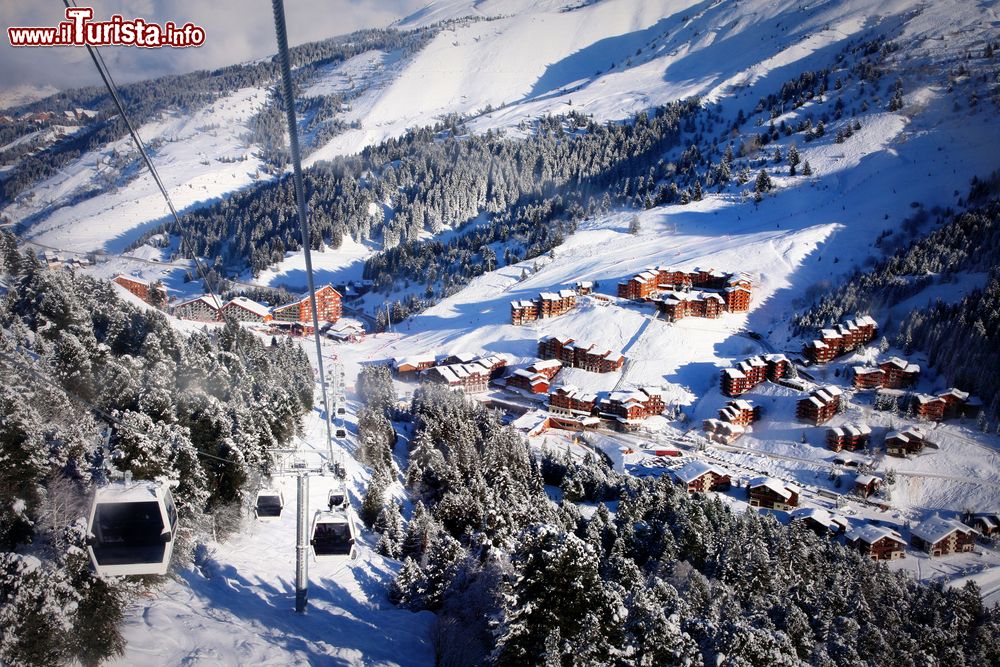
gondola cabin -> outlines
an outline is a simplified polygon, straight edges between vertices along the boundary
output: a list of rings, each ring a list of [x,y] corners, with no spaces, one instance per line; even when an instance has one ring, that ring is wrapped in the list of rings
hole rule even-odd
[[[261,489],[257,495],[255,506],[255,514],[258,519],[264,521],[273,521],[279,519],[284,505],[283,495],[280,491],[273,489]]]
[[[355,529],[354,524],[349,514],[345,509],[330,511],[321,511],[316,513],[312,526],[311,543],[316,560],[321,561],[341,560],[354,557],[355,541]]]
[[[348,497],[345,489],[342,484],[339,484],[329,491],[328,496],[328,507],[330,510],[339,509],[346,509],[348,505]]]
[[[88,553],[98,575],[117,576],[165,575],[169,567],[178,525],[177,512],[170,490],[164,483],[143,481],[136,482],[125,481],[113,483],[96,491],[89,517]]]
[[[335,438],[347,438],[347,433],[346,429],[342,426],[337,426],[335,430]]]

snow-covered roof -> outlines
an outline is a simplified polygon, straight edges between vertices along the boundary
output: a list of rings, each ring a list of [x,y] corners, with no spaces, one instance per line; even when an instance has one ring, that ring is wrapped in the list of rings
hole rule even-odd
[[[548,418],[548,414],[539,410],[534,410],[521,415],[510,424],[515,428],[530,433],[540,427]]]
[[[849,525],[847,520],[843,517],[832,514],[825,509],[812,507],[803,507],[795,509],[791,513],[792,520],[801,520],[810,519],[832,531],[836,531]]]
[[[753,405],[751,401],[744,399],[736,399],[728,401],[727,405],[731,406],[738,410],[743,411],[748,411],[753,410]]]
[[[561,298],[571,298],[576,296],[575,292],[567,289],[562,289],[558,293]]]
[[[539,296],[541,300],[550,301],[560,300],[560,296],[558,294],[551,292],[542,292]]]
[[[873,544],[884,538],[887,538],[898,543],[902,546],[905,546],[905,542],[899,533],[885,526],[878,526],[868,523],[856,526],[847,531],[846,537],[848,541],[855,541],[859,540],[869,544]]]
[[[455,359],[457,363],[466,364],[471,363],[477,359],[478,355],[474,353],[470,352],[459,352],[450,354],[449,357]]]
[[[593,286],[593,281],[592,281],[586,280],[588,281],[578,281],[575,285],[581,288],[592,288]]]
[[[962,401],[968,400],[969,393],[955,388],[950,388],[939,396],[943,397],[950,396]]]
[[[264,317],[270,314],[269,309],[265,306],[242,296],[237,296],[229,301],[224,307],[232,305],[238,306],[259,316]]]
[[[905,373],[919,373],[920,369],[919,365],[907,362],[907,361],[898,357],[892,357],[879,365],[884,366],[888,365],[896,368]]]
[[[701,460],[692,460],[672,472],[681,482],[690,483],[708,473],[712,473],[718,476],[730,476],[731,474],[726,470],[720,467]]]
[[[750,489],[765,487],[779,495],[783,498],[788,499],[794,494],[802,492],[796,485],[785,483],[777,479],[769,477],[759,477],[750,481],[748,485]]]
[[[787,358],[784,354],[776,353],[772,353],[765,356],[765,360],[772,363],[788,362]]]
[[[855,319],[858,325],[863,326],[868,325],[877,327],[877,322],[871,316],[867,315],[863,315]]]
[[[535,307],[535,302],[528,300],[515,300],[511,302],[512,307],[516,309],[526,309]]]
[[[919,404],[924,405],[936,402],[942,402],[945,400],[941,397],[924,394],[917,394],[916,399]]]
[[[198,302],[202,302],[209,307],[216,310],[220,309],[222,306],[221,300],[213,295],[208,295],[206,294],[177,303],[174,307],[177,308]]]
[[[745,374],[735,368],[728,368],[723,370],[724,374],[733,379],[742,379],[746,377]]]
[[[860,474],[856,476],[854,481],[855,485],[867,486],[873,483],[879,484],[882,480],[880,478],[870,474]]]
[[[958,531],[964,534],[974,533],[979,534],[976,530],[955,519],[948,519],[935,515],[911,529],[911,534],[930,544],[935,544],[945,538],[953,532]]]
[[[408,365],[416,367],[422,364],[429,363],[433,364],[436,363],[436,359],[434,355],[430,354],[422,354],[424,355],[419,355],[393,359],[393,365],[397,370],[404,365]]]
[[[854,366],[852,369],[855,375],[859,375],[876,374],[884,372],[880,368],[876,367]]]
[[[540,360],[533,363],[528,367],[534,369],[538,371],[551,368],[561,368],[562,364],[559,360],[553,359],[547,360]]]

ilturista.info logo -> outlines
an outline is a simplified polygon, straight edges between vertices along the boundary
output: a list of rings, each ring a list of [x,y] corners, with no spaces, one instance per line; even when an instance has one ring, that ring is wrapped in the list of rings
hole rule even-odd
[[[203,45],[206,37],[205,29],[190,22],[180,25],[170,20],[162,24],[147,21],[141,18],[126,19],[120,15],[113,15],[107,21],[93,21],[94,9],[87,7],[70,7],[65,10],[65,21],[61,21],[55,26],[44,27],[38,26],[33,27],[13,26],[7,29],[10,45],[16,47],[88,46],[133,46],[145,48],[171,47],[175,48],[196,47]]]

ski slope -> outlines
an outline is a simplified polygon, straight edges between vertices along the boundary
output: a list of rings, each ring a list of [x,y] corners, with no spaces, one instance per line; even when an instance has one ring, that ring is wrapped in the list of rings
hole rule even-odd
[[[126,654],[110,664],[129,665],[428,665],[435,664],[430,630],[435,618],[431,612],[412,612],[392,606],[387,597],[388,586],[399,566],[374,552],[375,539],[357,522],[360,540],[356,560],[318,562],[308,553],[308,605],[306,614],[295,614],[296,476],[279,473],[266,484],[282,491],[285,504],[280,519],[264,523],[246,515],[240,530],[223,542],[211,542],[199,547],[193,567],[184,569],[150,597],[139,598],[128,612],[123,630],[127,643]],[[325,424],[319,407],[306,416],[304,437],[295,439],[289,446],[301,450],[295,456],[312,468],[327,460]],[[350,450],[338,448],[336,456],[347,467],[347,488],[353,507],[359,507],[368,473],[350,456]],[[308,522],[316,510],[326,508],[327,493],[335,484],[333,476],[311,473],[308,485]],[[311,339],[301,341],[315,362]]]

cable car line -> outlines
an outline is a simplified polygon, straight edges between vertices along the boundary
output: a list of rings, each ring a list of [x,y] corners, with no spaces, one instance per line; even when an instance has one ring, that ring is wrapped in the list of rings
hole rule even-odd
[[[135,127],[128,116],[110,72],[99,50],[90,44],[85,44],[86,48],[106,87],[113,100],[118,111],[163,197],[175,224],[175,230],[182,248],[185,244],[185,238],[182,232],[182,226],[176,209],[146,149],[144,144]],[[206,270],[196,252],[189,246],[187,249],[193,260],[207,291],[218,304],[222,303],[208,279]],[[76,7],[74,0],[71,6],[70,0],[62,0],[67,8]]]

